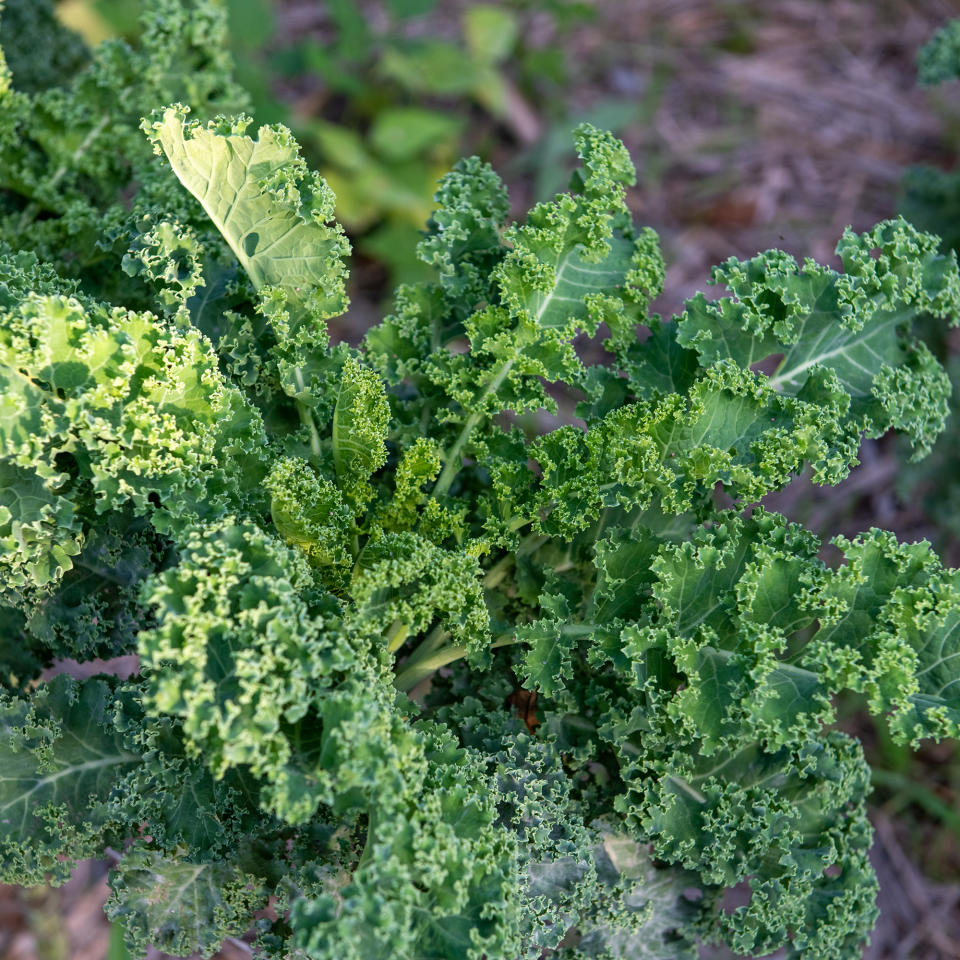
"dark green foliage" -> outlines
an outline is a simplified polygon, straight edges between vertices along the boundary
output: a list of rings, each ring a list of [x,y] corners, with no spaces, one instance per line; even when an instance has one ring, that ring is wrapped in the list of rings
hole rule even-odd
[[[0,6],[0,45],[17,89],[25,92],[34,93],[53,87],[63,87],[89,60],[90,55],[81,37],[62,25],[55,15],[54,0],[5,0]]]
[[[933,37],[921,51],[918,57],[918,65],[920,82],[926,85],[933,85],[960,78],[960,18],[951,22],[935,33]]]
[[[939,236],[947,248],[960,249],[960,171],[945,171],[930,167],[916,167],[908,171],[904,184],[903,211],[906,217],[921,227]],[[960,18],[941,28],[921,50],[918,56],[919,79],[922,84],[930,86],[955,83],[960,77]]]
[[[902,472],[898,477],[898,487],[905,501],[922,499],[928,516],[939,530],[943,541],[960,533],[960,497],[956,480],[958,466],[955,436],[956,420],[951,420],[953,425],[940,440],[929,459]],[[915,167],[908,170],[904,181],[901,208],[908,219],[941,238],[941,249],[960,251],[960,169],[944,170],[931,167]],[[960,77],[960,18],[940,29],[920,52],[918,62],[921,83],[928,85],[945,84],[944,93],[955,88]],[[927,322],[926,334],[933,349],[942,361],[951,351],[941,326]],[[956,386],[960,369],[955,356],[945,364],[955,389],[949,405],[955,416],[958,401]]]

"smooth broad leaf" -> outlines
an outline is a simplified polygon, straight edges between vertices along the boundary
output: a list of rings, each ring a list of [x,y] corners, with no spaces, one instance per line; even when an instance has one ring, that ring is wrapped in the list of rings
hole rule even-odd
[[[454,44],[443,40],[425,39],[412,42],[403,46],[391,46],[386,49],[379,67],[385,75],[413,94],[427,94],[443,96],[457,96],[469,94],[475,89],[480,69],[479,65],[466,56],[461,48]]]
[[[134,960],[134,958],[128,949],[125,940],[124,928],[118,924],[111,924],[110,929],[110,938],[108,947],[106,960]]]
[[[307,391],[302,370],[312,354],[326,347],[325,319],[341,314],[346,306],[344,259],[350,248],[341,227],[334,222],[334,195],[320,175],[308,171],[290,131],[281,125],[260,127],[257,141],[245,135],[250,118],[201,124],[187,121],[187,108],[177,105],[168,108],[143,125],[158,151],[163,150],[179,180],[196,198],[226,241],[263,299],[261,309],[270,320],[277,338],[276,357],[288,393]]]
[[[478,61],[485,64],[496,64],[502,62],[509,55],[517,40],[519,25],[515,14],[511,10],[489,4],[476,4],[467,8],[464,15],[464,33],[468,48]]]
[[[341,259],[349,250],[341,229],[332,224],[334,197],[319,175],[308,174],[295,141],[284,126],[260,127],[257,141],[243,135],[251,120],[242,117],[231,126],[187,122],[185,107],[170,107],[146,126],[150,137],[162,149],[181,182],[197,198],[258,289],[268,286],[281,288],[295,325],[309,314],[325,318],[339,314],[345,306],[343,289],[344,267]]]

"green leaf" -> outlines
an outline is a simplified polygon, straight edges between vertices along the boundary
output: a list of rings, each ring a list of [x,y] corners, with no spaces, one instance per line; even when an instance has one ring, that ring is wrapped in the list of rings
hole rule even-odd
[[[960,78],[960,19],[955,19],[939,30],[934,35],[920,51],[918,57],[918,64],[920,83],[927,85],[933,85]]]
[[[517,891],[511,865],[513,848],[508,831],[497,825],[496,791],[476,752],[461,749],[446,732],[428,723],[421,730],[428,762],[421,788],[414,790],[408,779],[404,797],[385,797],[371,821],[363,861],[343,887],[294,902],[291,916],[295,944],[316,960],[385,960],[398,956],[428,960],[518,956],[522,949],[517,930]]]
[[[81,661],[125,655],[135,651],[135,630],[142,624],[145,614],[139,602],[139,590],[143,579],[169,560],[169,543],[155,531],[146,518],[133,516],[131,510],[108,513],[100,525],[91,530],[72,566],[55,585],[51,584],[44,590],[27,592],[18,603],[27,616],[26,629],[32,639],[43,644],[58,657],[67,657]]]
[[[490,640],[490,623],[481,585],[481,572],[476,556],[464,549],[445,549],[414,533],[386,533],[369,541],[358,559],[349,588],[354,607],[347,622],[370,636],[386,632],[394,622],[403,623],[413,635],[426,631],[436,621],[450,636],[454,644],[468,652],[480,663],[487,657]]]
[[[413,94],[427,94],[445,96],[457,96],[471,93],[476,83],[478,66],[464,55],[463,49],[447,41],[432,39],[421,39],[401,46],[393,45],[387,47],[380,62],[380,69],[386,77],[394,81]]]
[[[141,763],[141,756],[131,750],[113,717],[114,703],[112,688],[101,678],[80,683],[61,675],[32,694],[29,701],[6,697],[0,698],[0,848],[0,869],[4,882],[39,885],[49,876],[56,883],[66,882],[76,861],[99,853],[107,843],[121,841],[130,827],[113,803],[121,798],[123,778]]]
[[[595,896],[594,907],[577,925],[578,938],[575,949],[580,956],[597,960],[692,960],[697,954],[696,948],[683,933],[694,911],[683,887],[684,879],[682,873],[657,869],[643,846],[628,836],[606,832],[596,850],[597,870],[603,885]]]
[[[0,412],[0,535],[6,536],[2,587],[18,602],[27,602],[30,590],[57,582],[73,565],[83,543],[84,520],[112,509],[131,508],[135,515],[149,515],[156,529],[168,531],[189,520],[252,507],[259,499],[265,459],[263,421],[238,389],[226,381],[210,343],[195,330],[174,331],[148,312],[137,313],[71,297],[33,295],[0,316],[0,385],[5,393]]]
[[[868,436],[878,436],[893,427],[905,430],[920,455],[928,451],[934,437],[942,430],[950,388],[945,376],[926,351],[905,335],[913,318],[924,313],[956,322],[960,314],[960,291],[955,258],[939,256],[937,237],[920,233],[902,220],[884,222],[860,237],[847,229],[836,250],[845,267],[842,275],[808,261],[800,269],[791,256],[773,250],[744,263],[732,259],[714,270],[712,282],[725,284],[736,297],[711,304],[700,294],[692,300],[678,326],[680,345],[697,350],[704,365],[729,357],[745,370],[776,354],[782,358],[767,382],[776,390],[801,397],[817,372],[829,370],[840,389],[850,398],[850,414],[861,417]]]
[[[341,230],[331,225],[334,198],[319,176],[308,174],[290,132],[281,127],[261,127],[256,141],[243,135],[250,119],[237,120],[232,126],[187,122],[185,108],[170,107],[145,127],[152,141],[162,149],[181,182],[199,201],[257,288],[274,287],[282,290],[294,330],[308,319],[321,319],[339,314],[344,307],[342,258],[349,250]]]
[[[370,136],[373,147],[387,160],[406,160],[428,151],[432,151],[443,147],[459,134],[463,124],[458,118],[418,107],[399,107],[380,111],[376,116],[371,127]]]
[[[271,494],[271,517],[278,532],[289,543],[295,544],[306,552],[312,563],[321,566],[343,567],[350,562],[350,529],[354,521],[353,515],[344,502],[339,490],[331,481],[317,475],[305,460],[283,459],[275,463],[266,482],[267,487]]]
[[[307,736],[315,717],[318,701],[342,672],[364,667],[362,652],[339,647],[336,604],[315,588],[305,557],[257,527],[229,522],[191,529],[181,539],[179,565],[146,581],[143,600],[155,611],[157,626],[139,632],[139,650],[144,666],[151,668],[146,700],[153,713],[182,718],[185,740],[218,778],[241,766],[269,787],[277,815],[295,821],[309,818],[321,795],[313,770],[307,771],[316,789],[303,789],[304,773],[295,769],[293,758],[301,738]]]
[[[516,17],[511,11],[488,4],[476,4],[468,7],[464,15],[464,33],[469,51],[480,62],[488,64],[498,64],[509,56],[516,42],[519,31],[519,25]]]
[[[891,727],[898,740],[909,740],[915,748],[923,738],[960,738],[960,596],[957,591],[959,574],[950,570],[922,589],[898,592],[888,608],[892,630],[898,638],[909,646],[916,658],[916,689],[900,702],[891,719]]]
[[[389,0],[389,8],[395,17],[404,19],[424,15],[430,12],[435,6],[436,0]]]
[[[261,295],[278,342],[274,352],[287,393],[300,397],[309,391],[302,369],[310,351],[322,350],[326,346],[325,319],[341,314],[346,307],[344,259],[350,248],[340,226],[333,222],[334,195],[320,176],[308,171],[290,131],[281,126],[261,127],[256,141],[245,135],[250,118],[204,124],[187,121],[187,107],[170,107],[143,125],[158,151],[162,150],[181,183],[196,197]]]
[[[390,413],[383,383],[376,374],[350,357],[344,366],[340,376],[340,385],[333,417],[332,434],[333,461],[347,501],[356,507],[362,504],[370,497],[365,481],[386,462],[387,454],[385,444]]]
[[[563,595],[546,594],[540,598],[540,606],[544,615],[534,623],[521,626],[517,630],[517,641],[527,644],[530,648],[524,657],[523,676],[525,685],[540,691],[548,696],[554,695],[563,688],[563,680],[573,676],[571,657],[584,630],[570,623],[570,610]]]
[[[553,409],[553,402],[543,390],[543,380],[579,383],[583,369],[571,343],[579,333],[595,333],[598,324],[605,321],[618,336],[639,321],[653,292],[648,285],[657,268],[650,269],[651,243],[646,233],[637,238],[627,229],[623,187],[636,176],[623,144],[585,124],[578,131],[578,146],[584,169],[577,177],[578,192],[559,196],[554,202],[535,206],[526,224],[509,228],[504,237],[511,248],[493,270],[495,305],[481,307],[464,322],[471,351],[447,356],[433,354],[429,376],[453,402],[444,409],[443,419],[463,426],[445,453],[445,462],[434,494],[447,492],[475,431],[502,410]]]
[[[65,85],[71,76],[86,64],[89,58],[89,52],[80,36],[65,26],[57,17],[52,0],[7,0],[0,16],[0,41],[16,90],[28,92],[39,92],[53,86]],[[41,48],[45,55],[39,58],[35,53]]]
[[[135,960],[126,945],[124,930],[122,926],[113,922],[110,926],[110,934],[106,960]]]
[[[73,560],[81,551],[82,527],[75,513],[74,504],[53,492],[45,482],[33,472],[4,461],[0,466],[0,541],[4,549],[2,565],[4,595],[7,602],[17,603],[21,592],[30,585],[43,586],[57,580],[73,567]]]
[[[239,936],[247,930],[253,912],[266,905],[266,897],[257,878],[226,862],[193,862],[136,847],[126,853],[109,878],[111,893],[105,908],[108,918],[123,929],[125,946],[131,956],[143,956],[150,946],[177,957],[198,952],[206,959],[218,951],[227,936]]]

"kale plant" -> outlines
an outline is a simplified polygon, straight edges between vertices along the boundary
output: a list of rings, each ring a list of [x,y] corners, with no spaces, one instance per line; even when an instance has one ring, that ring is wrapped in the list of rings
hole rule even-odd
[[[950,382],[911,324],[960,317],[957,261],[902,219],[839,240],[842,272],[775,251],[717,266],[711,280],[730,295],[693,298],[670,323],[648,312],[665,276],[655,233],[634,227],[623,198],[635,170],[618,140],[586,125],[574,135],[581,163],[567,191],[507,227],[508,198],[494,170],[473,157],[444,177],[417,253],[434,279],[397,289],[393,311],[355,347],[329,341],[325,321],[346,311],[347,246],[327,183],[308,170],[286,128],[252,129],[226,60],[223,12],[212,0],[150,0],[140,47],[108,42],[64,86],[0,92],[0,685],[0,878],[23,885],[65,881],[77,859],[117,852],[107,909],[134,953],[212,954],[226,935],[248,935],[261,955],[329,960],[516,960],[544,957],[680,960],[712,940],[747,954],[850,960],[875,922],[875,886],[865,805],[871,778],[859,743],[833,726],[836,694],[856,690],[903,743],[957,735],[960,724],[960,580],[923,544],[902,544],[883,530],[835,540],[831,564],[814,534],[757,504],[806,468],[818,483],[839,483],[856,464],[860,440],[899,430],[922,456],[944,425]],[[529,435],[518,420],[555,407],[554,384],[578,396],[576,422]],[[63,662],[106,659],[102,675],[75,680]],[[110,658],[137,653],[139,671],[120,680]],[[724,892],[741,883],[750,893],[744,906],[725,907]],[[603,343],[605,363],[584,362],[584,339]]]

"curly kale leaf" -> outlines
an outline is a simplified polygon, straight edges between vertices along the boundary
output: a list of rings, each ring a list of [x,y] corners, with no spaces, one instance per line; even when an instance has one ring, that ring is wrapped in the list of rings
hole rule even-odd
[[[730,288],[735,298],[709,303],[701,295],[690,302],[678,325],[678,343],[697,352],[704,367],[730,358],[745,370],[776,354],[782,358],[766,384],[786,395],[818,401],[817,375],[848,400],[841,412],[869,436],[879,436],[893,427],[905,432],[921,456],[943,428],[950,388],[944,373],[923,345],[907,335],[912,320],[926,314],[960,323],[960,290],[955,257],[941,257],[936,236],[920,233],[902,220],[884,222],[859,237],[848,229],[836,249],[845,269],[841,274],[808,261],[800,269],[790,256],[769,252],[744,263],[732,259],[714,270],[712,281]]]
[[[80,553],[72,558],[72,566],[56,584],[21,597],[21,609],[27,614],[25,628],[32,644],[38,644],[52,655],[84,661],[99,658],[106,659],[134,652],[135,634],[149,617],[140,602],[140,584],[147,576],[169,564],[172,551],[170,541],[158,534],[146,517],[136,517],[130,509],[109,513],[86,534]]]
[[[662,284],[662,260],[649,233],[634,234],[624,200],[625,184],[633,182],[633,166],[619,141],[586,125],[577,131],[577,145],[584,166],[571,192],[533,208],[526,224],[509,227],[497,252],[492,226],[503,213],[496,183],[482,166],[470,163],[447,178],[437,196],[439,207],[433,218],[434,231],[422,248],[440,268],[440,286],[404,290],[399,314],[368,334],[366,344],[374,362],[387,373],[414,374],[440,422],[449,425],[441,472],[433,490],[436,497],[448,492],[466,457],[479,454],[475,441],[502,410],[552,409],[555,403],[543,389],[542,380],[579,383],[584,371],[572,344],[578,333],[593,334],[601,322],[609,324],[615,342],[631,333]],[[465,243],[467,250],[463,277],[474,277],[481,262],[490,276],[488,289],[461,278],[479,307],[466,316],[457,315],[448,300],[453,268],[449,252],[441,253],[449,243]],[[463,217],[459,197],[481,195],[483,218]],[[467,352],[449,352],[445,345],[464,336],[470,346]]]
[[[228,861],[191,862],[184,859],[134,847],[110,874],[111,895],[105,906],[107,918],[122,925],[128,950],[134,956],[145,956],[151,946],[174,956],[185,956],[198,952],[207,959],[217,952],[228,936],[239,936],[248,930],[253,912],[266,906],[267,900],[261,880]]]
[[[178,199],[179,188],[168,172],[156,168],[139,128],[140,119],[160,104],[182,100],[204,117],[242,108],[247,99],[232,80],[225,7],[211,0],[147,0],[143,5],[143,31],[136,49],[119,40],[106,41],[93,53],[88,66],[57,79],[64,84],[31,92],[20,88],[19,79],[30,80],[22,69],[0,96],[0,220],[5,240],[17,249],[34,251],[66,277],[81,278],[88,291],[101,299],[135,309],[161,309],[148,285],[130,280],[120,266],[142,225],[161,219],[187,224],[191,216]],[[36,62],[35,43],[30,52]]]
[[[620,960],[636,957],[688,960],[695,956],[693,921],[699,911],[688,892],[696,883],[693,873],[654,866],[645,845],[624,834],[613,811],[606,809],[604,818],[593,819],[577,780],[567,774],[570,758],[560,740],[549,735],[531,736],[516,716],[509,714],[495,700],[484,703],[469,694],[440,709],[444,722],[456,728],[466,744],[481,751],[495,777],[501,826],[515,834],[521,905],[520,925],[527,956],[539,956],[541,950],[556,950],[560,957]]]
[[[346,503],[338,486],[331,480],[317,474],[307,461],[293,458],[284,458],[275,462],[267,479],[266,486],[271,495],[271,518],[278,533],[289,543],[294,544],[304,551],[313,566],[333,568],[331,575],[335,584],[345,578],[352,561],[351,529],[355,523],[354,515]]]
[[[525,682],[554,700],[561,715],[577,714],[617,758],[616,769],[624,787],[613,802],[636,840],[652,839],[656,856],[696,872],[706,894],[748,880],[752,893],[749,906],[715,914],[712,931],[742,953],[764,954],[791,940],[798,955],[845,957],[870,929],[875,917],[872,876],[867,856],[871,833],[862,808],[870,777],[857,743],[823,730],[835,721],[834,695],[846,689],[864,693],[873,712],[886,716],[896,739],[955,736],[958,730],[956,622],[956,573],[943,570],[926,544],[903,545],[876,529],[853,541],[834,539],[845,561],[832,568],[820,561],[817,538],[781,518],[757,509],[749,519],[727,512],[678,543],[643,530],[616,531],[596,545],[596,585],[578,602],[569,584],[562,599],[555,584],[541,599],[541,616],[516,634],[527,647],[518,669]],[[845,904],[842,912],[825,909],[830,899]],[[596,763],[596,744],[580,762]]]
[[[513,871],[514,849],[512,835],[497,825],[497,792],[484,774],[482,760],[471,751],[459,750],[444,731],[422,724],[418,730],[427,767],[419,786],[407,779],[400,793],[383,796],[370,820],[364,854],[348,885],[294,902],[291,915],[295,943],[316,960],[386,960],[395,956],[408,960],[458,960],[462,958],[510,957],[519,955],[517,880]]]
[[[935,237],[917,232],[903,221],[890,221],[861,236],[847,232],[838,247],[846,272],[838,273],[809,261],[800,269],[790,256],[773,250],[744,263],[733,260],[715,270],[714,281],[726,284],[736,296],[711,303],[699,294],[669,329],[656,325],[652,338],[626,353],[625,378],[616,378],[623,403],[587,420],[587,431],[564,426],[535,440],[530,450],[541,468],[540,478],[526,477],[533,494],[517,495],[515,479],[492,506],[501,516],[522,513],[545,533],[572,535],[586,529],[609,507],[628,511],[656,509],[675,515],[702,509],[717,482],[732,496],[748,504],[785,485],[808,464],[818,483],[837,483],[850,473],[863,435],[878,436],[893,428],[902,431],[922,457],[944,426],[951,383],[926,346],[909,335],[910,323],[924,315],[955,321],[960,315],[960,284],[955,255],[940,256]],[[753,368],[776,356],[780,362],[770,375]],[[597,381],[606,392],[611,382]]]
[[[366,481],[384,464],[387,458],[386,441],[390,412],[383,384],[376,374],[350,357],[344,365],[333,416],[332,429],[332,455],[339,483],[345,497],[355,510],[363,506],[373,493]]]
[[[0,515],[10,546],[3,557],[3,589],[14,598],[57,581],[70,569],[82,546],[85,524],[109,510],[131,505],[136,514],[149,515],[156,529],[173,530],[188,520],[252,508],[258,501],[265,454],[262,420],[235,387],[226,382],[208,342],[194,331],[175,332],[152,317],[62,296],[32,295],[16,309],[5,309],[0,326],[0,383],[4,396],[0,427],[0,460],[4,482]]]
[[[149,944],[183,955],[198,948],[211,955],[226,935],[243,933],[250,925],[252,912],[266,905],[266,885],[283,877],[283,869],[265,870],[251,851],[259,838],[276,830],[276,823],[258,812],[256,794],[237,776],[217,784],[199,763],[186,758],[176,725],[144,716],[136,687],[102,676],[79,682],[63,674],[37,688],[29,698],[0,698],[2,771],[0,775],[0,876],[4,881],[30,885],[66,882],[77,860],[123,848],[127,838],[139,837],[111,874],[112,897],[107,906],[108,915],[122,923],[132,950],[141,955]]]
[[[0,772],[0,865],[4,882],[38,885],[48,876],[55,882],[66,882],[76,861],[99,853],[107,844],[121,842],[131,826],[122,809],[121,784],[125,775],[141,763],[141,757],[126,740],[112,718],[114,704],[110,686],[101,679],[80,684],[63,675],[34,693],[29,701],[4,697],[0,702],[0,728],[3,732]]]

